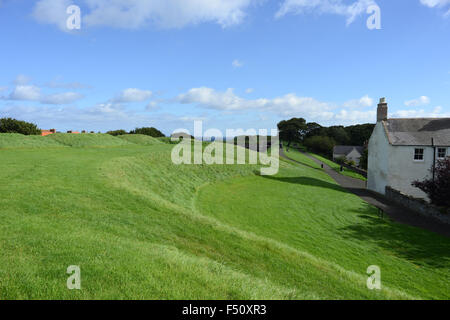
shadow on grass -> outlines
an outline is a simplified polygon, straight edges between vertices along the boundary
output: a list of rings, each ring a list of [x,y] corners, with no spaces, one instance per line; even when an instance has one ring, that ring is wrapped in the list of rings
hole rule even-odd
[[[331,189],[337,191],[348,193],[348,191],[342,187],[336,184],[331,183],[326,181],[309,177],[286,177],[264,176],[260,176],[267,179],[268,179],[286,183],[297,184],[308,186],[310,186]]]
[[[450,240],[442,236],[422,229],[396,223],[386,219],[382,219],[376,215],[377,210],[366,203],[360,210],[353,210],[358,216],[361,222],[357,224],[340,229],[344,238],[361,240],[373,243],[396,256],[403,258],[417,265],[426,265],[437,268],[449,268],[450,264]]]

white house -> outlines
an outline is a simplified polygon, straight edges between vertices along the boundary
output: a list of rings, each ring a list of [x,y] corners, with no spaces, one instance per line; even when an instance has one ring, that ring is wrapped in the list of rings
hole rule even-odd
[[[377,115],[377,123],[370,139],[369,144],[368,169],[368,179],[367,188],[385,195],[385,187],[389,186],[405,194],[418,198],[427,199],[426,195],[419,189],[414,187],[410,184],[416,180],[423,180],[432,176],[430,170],[438,159],[442,159],[450,155],[450,118],[391,119],[387,118],[388,108],[385,98],[382,98],[378,106]]]
[[[340,158],[345,158],[346,160],[353,161],[355,162],[356,166],[359,166],[361,157],[364,152],[364,147],[360,146],[335,146],[333,149],[333,161]]]

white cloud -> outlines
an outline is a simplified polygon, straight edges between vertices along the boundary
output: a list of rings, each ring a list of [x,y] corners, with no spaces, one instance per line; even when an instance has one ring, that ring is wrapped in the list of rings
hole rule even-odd
[[[426,96],[422,96],[416,99],[405,101],[405,106],[410,107],[417,107],[427,105],[430,103],[430,98]]]
[[[9,96],[9,99],[12,100],[34,101],[38,101],[41,97],[41,95],[40,88],[36,86],[32,85],[17,85]]]
[[[418,109],[412,109],[400,110],[393,113],[390,116],[394,118],[435,118],[450,117],[450,113],[448,112],[442,112],[443,110],[442,106],[438,106],[433,109],[434,110],[428,111],[427,111],[423,109],[416,110]]]
[[[282,17],[288,14],[295,14],[312,13],[341,15],[347,18],[347,24],[351,24],[358,16],[366,12],[367,8],[371,5],[376,4],[374,0],[357,0],[351,3],[349,3],[343,0],[285,0],[276,14],[276,18]]]
[[[116,105],[112,104],[99,104],[89,108],[78,108],[70,106],[55,107],[43,106],[38,107],[36,106],[12,105],[0,108],[3,114],[14,118],[18,118],[36,123],[43,128],[52,128],[56,127],[59,130],[84,129],[97,131],[104,129],[104,126],[110,124],[112,129],[121,128],[123,123],[137,123],[139,120],[137,115],[126,112]],[[150,119],[143,120],[149,121]]]
[[[255,92],[254,91],[254,89],[252,88],[248,88],[244,91],[248,94]]]
[[[362,108],[369,107],[373,106],[374,100],[367,95],[366,95],[359,99],[350,100],[344,103],[343,106],[343,107],[348,108]]]
[[[16,85],[26,85],[30,83],[31,82],[31,78],[25,75],[18,75],[14,81],[12,82]]]
[[[349,110],[351,111],[345,110],[341,110],[335,115],[335,119],[340,121],[339,122],[343,124],[350,123],[360,123],[364,122],[367,123],[371,123],[375,121],[376,117],[376,111],[372,110],[367,111]]]
[[[243,66],[244,65],[243,62],[240,61],[236,59],[234,61],[233,59],[232,66],[235,68],[239,68]]]
[[[154,111],[159,109],[159,105],[157,101],[152,101],[148,103],[145,109],[148,111]]]
[[[142,90],[134,88],[130,88],[123,90],[114,100],[114,102],[121,102],[125,103],[130,102],[142,102],[147,100],[152,96],[152,92],[147,90]]]
[[[208,108],[219,110],[239,110],[244,108],[248,108],[247,100],[241,98],[235,95],[232,88],[227,89],[225,92],[218,92],[213,89],[205,87],[197,88],[190,89],[187,93],[179,95],[177,99],[179,103],[187,104],[191,104],[193,103],[201,105]]]
[[[55,128],[60,131],[73,130],[77,130],[100,131],[105,132],[109,130],[121,129],[130,130],[137,127],[152,126],[165,130],[165,132],[172,132],[172,129],[184,126],[187,122],[183,122],[179,115],[169,114],[148,114],[135,110],[126,108],[126,106],[116,103],[108,102],[106,103],[100,103],[90,107],[83,108],[72,106],[59,106],[59,107],[43,105],[39,106],[34,106],[12,103],[5,105],[0,105],[0,112],[3,116],[15,118],[36,123],[41,128]],[[188,121],[188,118],[183,119]]]
[[[246,15],[245,10],[251,5],[260,2],[261,0],[140,0],[84,0],[83,24],[87,26],[105,26],[129,29],[137,29],[152,24],[164,28],[179,28],[206,22],[217,23],[223,27],[227,27],[241,23]],[[71,1],[65,0],[40,0],[35,7],[33,15],[39,22],[57,25],[61,29],[65,31],[67,15],[65,11]]]
[[[81,94],[72,92],[66,92],[64,93],[54,94],[45,96],[41,98],[40,102],[44,104],[70,104],[79,100],[85,97]]]
[[[48,24],[53,24],[58,26],[61,30],[68,31],[66,24],[68,17],[66,11],[68,7],[73,3],[69,0],[41,0],[36,3],[32,15],[38,22]]]
[[[183,122],[187,122],[202,121],[207,121],[208,119],[207,117],[203,117],[187,116],[182,116],[184,117],[179,117],[178,120]]]
[[[52,88],[65,89],[86,89],[91,88],[91,86],[77,82],[62,82],[61,79],[55,79],[57,80],[53,80],[45,84],[45,86]]]
[[[448,7],[450,4],[450,0],[420,0],[421,3],[426,6],[432,8],[448,8]],[[450,10],[449,10],[443,15],[446,17],[450,16]]]
[[[354,123],[362,121],[374,122],[376,118],[376,114],[374,110],[364,111],[347,111],[345,106],[340,106],[326,102],[322,102],[310,97],[300,97],[292,93],[271,99],[262,98],[253,100],[240,97],[235,94],[233,89],[229,88],[224,92],[220,92],[210,88],[203,87],[190,89],[188,92],[178,96],[177,101],[183,104],[195,104],[201,107],[211,109],[229,112],[247,111],[252,110],[262,112],[269,112],[277,115],[281,117],[303,117],[311,121],[332,121],[337,120],[348,123]],[[364,97],[353,101],[363,102],[367,105],[370,98]]]
[[[39,102],[43,104],[69,104],[79,100],[83,98],[84,96],[78,93],[70,92],[66,92],[54,94],[44,95],[41,92],[41,88],[37,86],[33,85],[17,85],[9,95],[5,97],[0,98],[4,100],[21,101],[32,101]]]
[[[442,7],[447,5],[450,4],[450,0],[420,0],[420,1],[422,4],[431,8],[438,7]]]

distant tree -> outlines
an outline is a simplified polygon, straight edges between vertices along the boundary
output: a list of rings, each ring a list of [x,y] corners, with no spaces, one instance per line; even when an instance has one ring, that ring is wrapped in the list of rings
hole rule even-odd
[[[151,136],[156,138],[161,137],[165,137],[165,136],[162,132],[157,129],[153,127],[145,127],[141,128],[137,128],[129,133],[132,134],[141,134]]]
[[[321,134],[313,134],[319,132],[324,128],[319,124],[314,122],[310,122],[306,124],[306,129],[304,132],[303,139],[304,139],[309,136],[319,135]]]
[[[302,118],[293,118],[287,121],[285,120],[281,121],[278,125],[280,139],[287,142],[289,147],[292,142],[299,142],[303,140],[305,133],[306,128],[307,130],[306,120]]]
[[[280,134],[280,139],[288,143],[288,148],[293,142],[304,143],[308,139],[319,136],[322,137],[329,137],[335,144],[346,145],[363,146],[369,139],[374,129],[375,124],[369,124],[355,125],[346,127],[342,126],[338,126],[324,127],[317,123],[313,122],[309,123],[303,118],[293,118],[289,120],[284,120],[277,124]]]
[[[10,118],[3,118],[1,119],[0,120],[0,133],[17,133],[25,135],[40,135],[41,131],[35,124]]]
[[[433,204],[445,207],[450,208],[450,157],[438,161],[434,170],[435,176],[434,180],[432,179],[427,179],[423,181],[414,181],[412,185],[420,189],[427,194]],[[433,173],[433,168],[431,168],[429,172]]]
[[[122,130],[116,130],[105,132],[108,134],[114,136],[124,135],[127,134],[127,131],[120,129]]]
[[[333,126],[328,128],[327,132],[327,136],[328,136],[334,140],[338,145],[346,145],[350,144],[351,138],[350,140],[350,136],[347,132],[343,126]]]
[[[350,139],[350,140],[349,144],[352,145],[357,146],[361,146],[365,144],[370,138],[374,129],[375,125],[373,124],[360,124],[362,125],[357,125],[345,127],[346,132],[347,132]]]
[[[331,138],[327,136],[314,136],[305,139],[304,144],[308,149],[316,153],[322,154],[327,156],[328,157],[332,156],[332,151],[335,145],[336,145],[335,141]]]

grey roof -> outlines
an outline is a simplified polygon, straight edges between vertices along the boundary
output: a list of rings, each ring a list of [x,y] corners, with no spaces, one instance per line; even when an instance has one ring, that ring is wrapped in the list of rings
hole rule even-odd
[[[364,151],[364,147],[360,146],[335,146],[333,149],[333,154],[346,155],[348,155],[354,149],[356,149],[362,156],[362,154]]]
[[[383,121],[383,124],[387,134],[390,144],[402,146],[431,146],[433,137],[435,146],[450,146],[450,118],[419,118],[415,119],[390,119]]]

